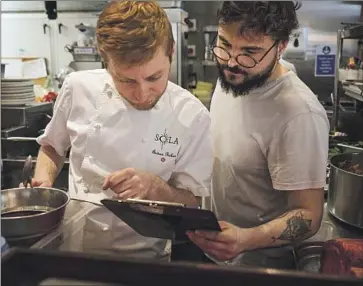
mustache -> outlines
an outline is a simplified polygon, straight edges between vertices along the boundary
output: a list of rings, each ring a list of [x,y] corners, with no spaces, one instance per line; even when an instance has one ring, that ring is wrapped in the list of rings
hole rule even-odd
[[[249,74],[245,71],[241,70],[238,66],[230,67],[227,65],[220,65],[220,67],[224,70],[226,70],[232,73],[237,74],[247,75]]]

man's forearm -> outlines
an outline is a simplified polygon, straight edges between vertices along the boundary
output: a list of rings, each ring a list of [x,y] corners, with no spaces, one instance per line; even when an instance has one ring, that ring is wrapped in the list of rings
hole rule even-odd
[[[34,179],[41,181],[48,181],[52,186],[64,163],[65,157],[59,156],[56,152],[53,147],[49,146],[41,146],[38,154],[37,161],[34,174]]]
[[[172,202],[185,204],[189,206],[193,206],[198,207],[201,203],[201,198],[194,195],[191,191],[182,189],[178,189],[171,186],[161,178],[157,178],[157,180],[155,183],[156,187],[148,194],[148,200],[152,200]]]
[[[314,235],[319,229],[321,221],[321,216],[315,214],[311,211],[306,209],[296,209],[285,213],[279,217],[267,223],[251,229],[250,236],[251,237],[250,244],[246,250],[253,250],[259,248],[274,247],[287,244],[292,244],[306,239]]]

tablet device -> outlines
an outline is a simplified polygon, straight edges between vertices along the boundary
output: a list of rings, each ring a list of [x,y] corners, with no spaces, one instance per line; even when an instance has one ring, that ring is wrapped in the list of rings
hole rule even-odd
[[[148,237],[176,240],[189,240],[186,235],[186,231],[200,229],[200,230],[221,231],[218,221],[214,213],[208,210],[197,208],[188,207],[182,204],[155,201],[130,199],[126,200],[104,199],[100,202],[119,218],[141,235]]]

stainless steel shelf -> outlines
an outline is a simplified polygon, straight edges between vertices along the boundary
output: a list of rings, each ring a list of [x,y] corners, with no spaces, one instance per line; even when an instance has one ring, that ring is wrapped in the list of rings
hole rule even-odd
[[[340,108],[340,86],[339,82],[342,82],[339,78],[339,69],[341,65],[343,56],[342,53],[343,41],[346,39],[363,39],[363,23],[358,22],[356,23],[350,23],[349,26],[346,26],[342,29],[337,31],[337,51],[335,64],[335,68],[336,74],[334,78],[333,107],[333,115],[331,127],[332,131],[337,131],[338,125],[339,116]],[[358,101],[363,102],[362,92],[352,90],[348,90],[343,86],[344,91],[346,96],[347,96]]]
[[[344,39],[354,39],[363,38],[363,25],[358,25],[353,27],[352,27],[342,30],[341,34],[341,38]]]
[[[359,87],[353,84],[348,84],[350,85],[343,85],[343,90],[344,88],[345,95],[359,101],[363,102],[363,86]]]
[[[352,92],[348,91],[345,91],[345,95],[352,98],[357,100],[363,102],[363,96],[359,94]]]

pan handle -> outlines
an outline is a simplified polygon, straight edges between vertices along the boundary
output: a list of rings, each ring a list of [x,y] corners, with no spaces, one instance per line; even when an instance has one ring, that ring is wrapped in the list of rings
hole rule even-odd
[[[357,152],[362,152],[363,150],[363,148],[353,146],[349,145],[345,145],[345,144],[338,143],[337,146],[349,149],[359,151]]]
[[[6,139],[6,140],[11,141],[36,141],[37,138],[35,137],[9,137],[7,138]]]

